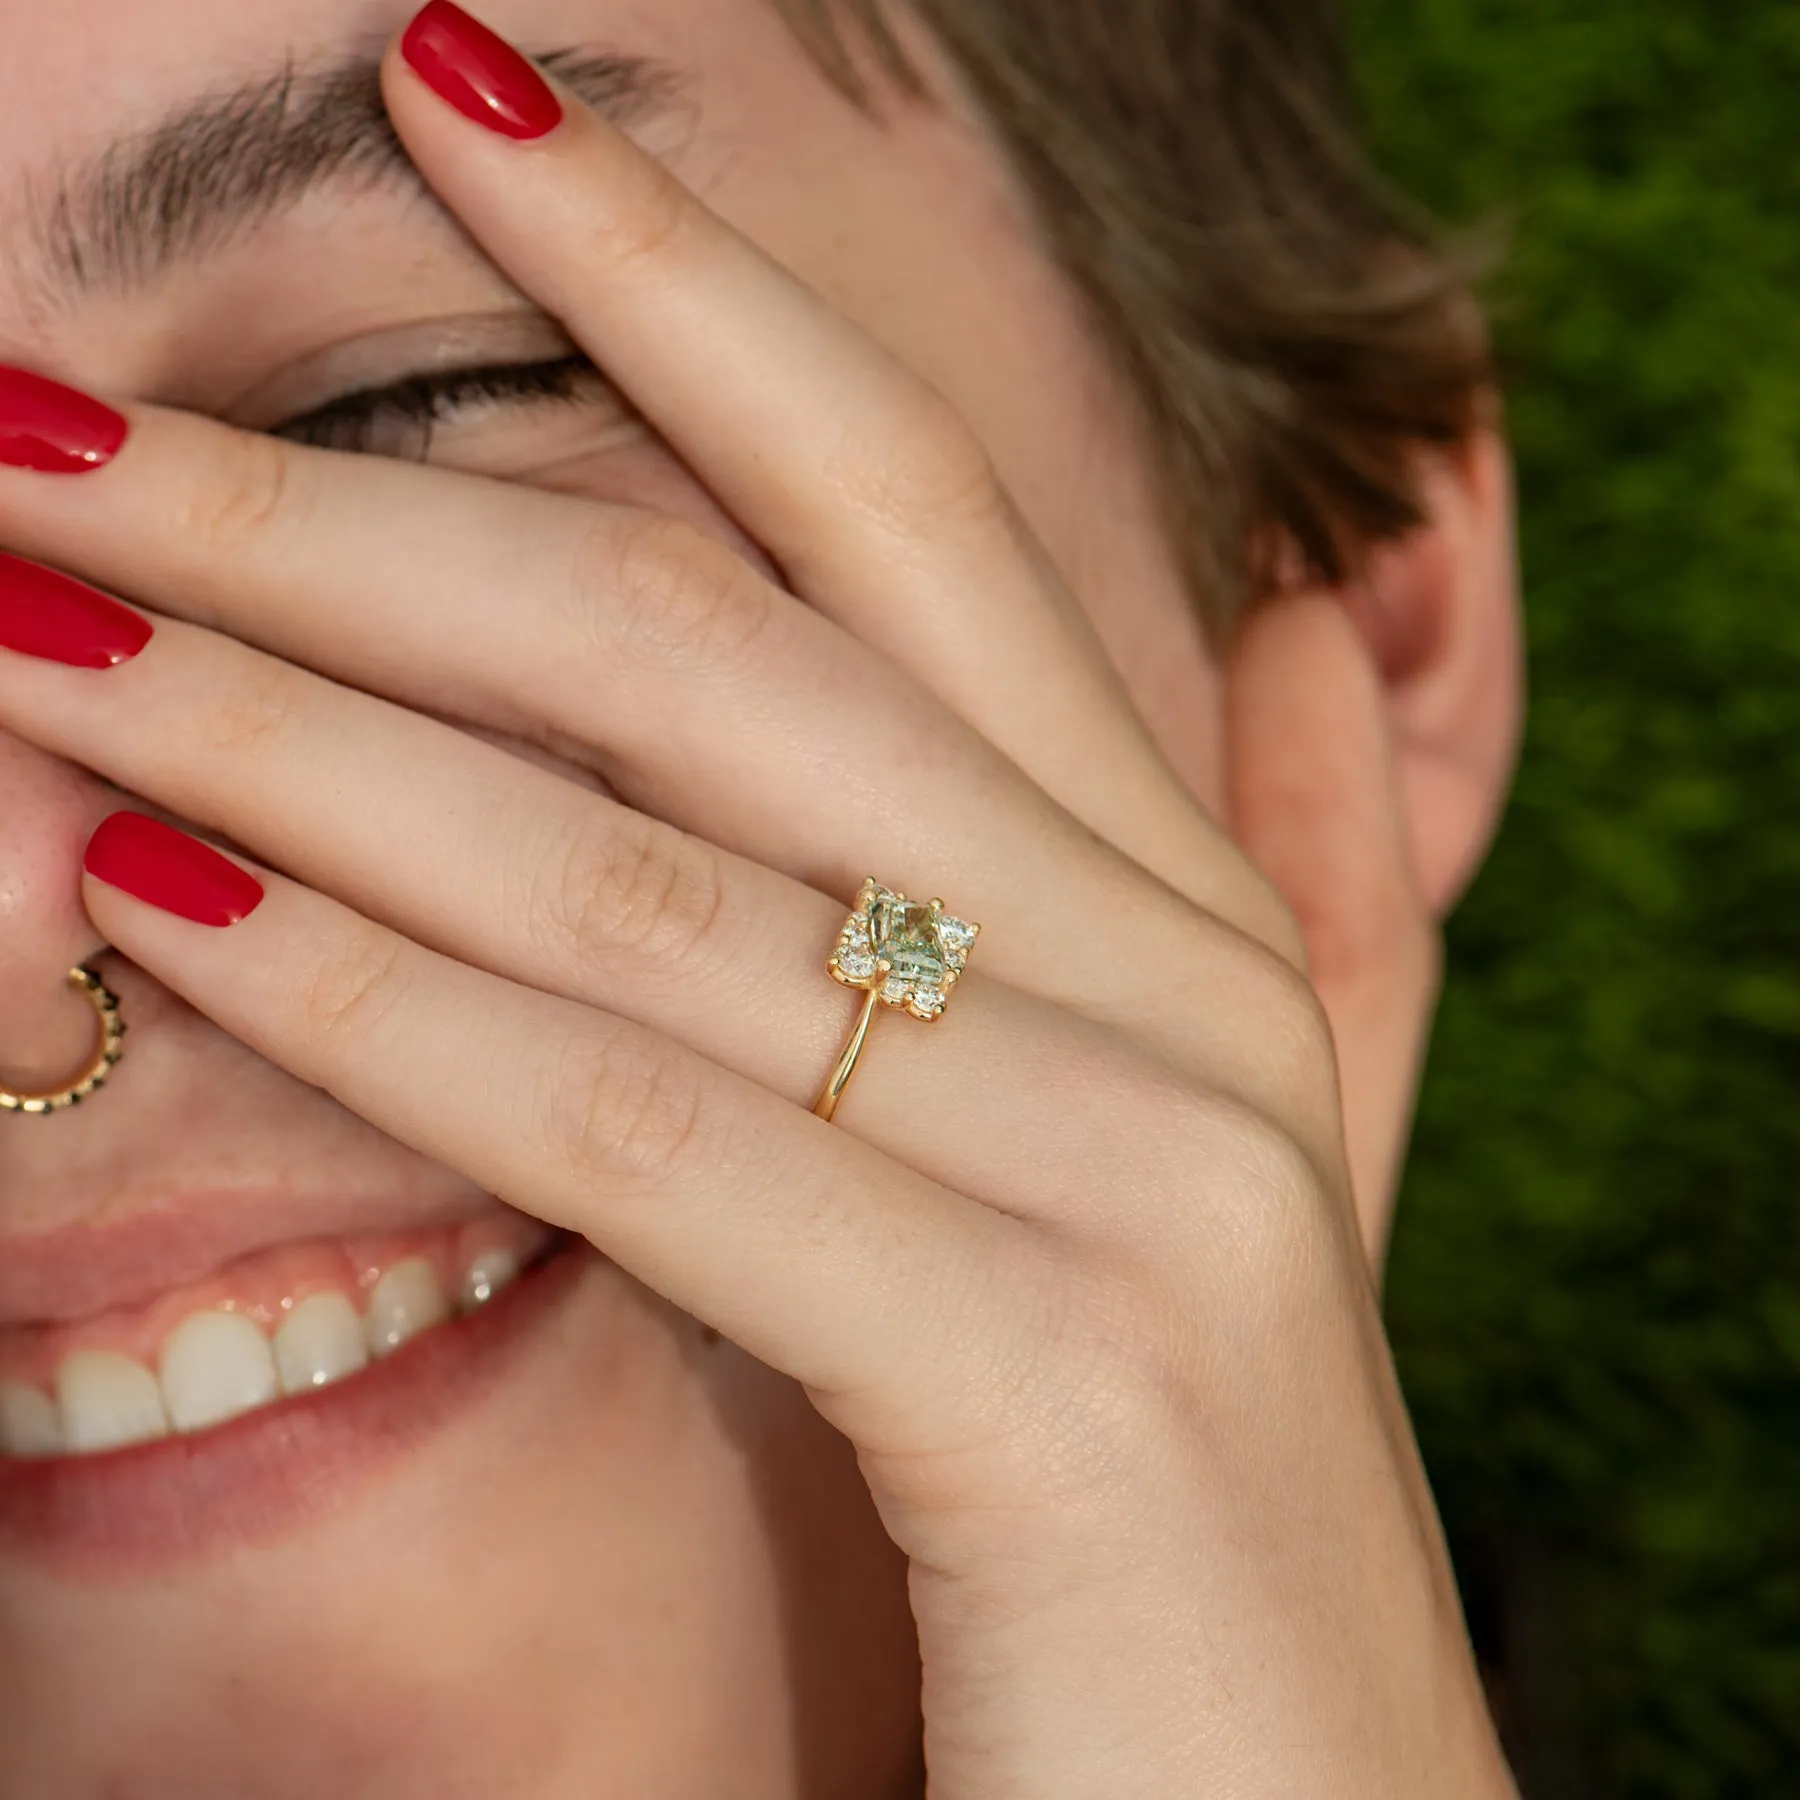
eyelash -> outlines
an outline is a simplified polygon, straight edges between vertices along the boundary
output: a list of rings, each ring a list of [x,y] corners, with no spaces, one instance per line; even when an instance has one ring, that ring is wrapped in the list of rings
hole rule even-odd
[[[378,426],[395,424],[419,433],[418,455],[422,460],[429,452],[433,429],[473,403],[511,404],[583,400],[596,372],[588,358],[578,353],[535,364],[494,365],[412,377],[383,388],[352,393],[274,428],[273,435],[290,441],[339,451],[366,452],[375,444]]]

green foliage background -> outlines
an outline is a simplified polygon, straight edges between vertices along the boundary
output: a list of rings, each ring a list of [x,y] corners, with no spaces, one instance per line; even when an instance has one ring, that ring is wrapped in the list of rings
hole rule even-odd
[[[1353,34],[1366,115],[1384,167],[1445,220],[1511,219],[1512,256],[1489,297],[1512,380],[1533,690],[1522,776],[1496,855],[1452,926],[1452,964],[1391,1264],[1388,1316],[1486,1661],[1528,1793],[1683,1800],[1800,1795],[1800,909],[1800,6],[1772,0],[1352,0]]]

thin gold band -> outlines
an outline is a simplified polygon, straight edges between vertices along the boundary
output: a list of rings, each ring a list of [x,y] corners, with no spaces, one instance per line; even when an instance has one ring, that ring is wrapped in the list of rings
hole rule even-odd
[[[816,1116],[827,1121],[831,1119],[855,1069],[870,1027],[879,998],[878,988],[871,988],[865,994],[864,1003],[842,1051],[812,1110]]]
[[[93,1059],[69,1085],[47,1093],[23,1093],[0,1087],[0,1109],[32,1115],[43,1115],[73,1107],[101,1087],[121,1057],[126,1026],[120,1014],[117,997],[107,989],[98,976],[83,966],[69,970],[68,982],[82,992],[95,1009],[100,1025],[99,1043]]]

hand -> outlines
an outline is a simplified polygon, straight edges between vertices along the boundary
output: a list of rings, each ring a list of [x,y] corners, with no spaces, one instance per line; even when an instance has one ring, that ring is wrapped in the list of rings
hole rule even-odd
[[[148,405],[125,408],[130,437],[106,470],[66,482],[8,470],[0,480],[0,541],[149,608],[155,633],[137,655],[101,672],[0,653],[0,723],[247,851],[264,895],[231,930],[207,930],[90,879],[86,904],[108,941],[262,1054],[520,1208],[580,1233],[635,1276],[797,1381],[853,1444],[886,1527],[911,1561],[933,1800],[1137,1794],[1452,1796],[1509,1792],[1483,1711],[1434,1517],[1386,1354],[1351,1201],[1330,1036],[1288,908],[1177,785],[1146,739],[1069,593],[966,427],[931,389],[721,223],[649,158],[563,93],[566,123],[530,146],[484,137],[389,57],[389,106],[416,162],[487,252],[605,368],[769,557],[766,570],[697,528],[620,506],[298,448]],[[938,1025],[884,1018],[834,1125],[807,1110],[858,1004],[822,972],[851,893],[870,870],[984,924],[971,971]],[[606,793],[507,751],[492,735],[553,749]]]

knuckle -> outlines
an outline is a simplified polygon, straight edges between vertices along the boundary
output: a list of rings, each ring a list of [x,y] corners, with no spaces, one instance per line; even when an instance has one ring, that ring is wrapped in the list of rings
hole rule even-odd
[[[1291,1290],[1318,1261],[1320,1228],[1330,1220],[1329,1196],[1319,1168],[1297,1133],[1253,1103],[1214,1093],[1197,1103],[1201,1118],[1192,1143],[1203,1167],[1218,1172],[1210,1183],[1204,1240],[1197,1248],[1201,1277],[1212,1291],[1223,1289],[1241,1302],[1255,1300],[1259,1309]]]
[[[1269,1098],[1270,1081],[1254,1079],[1226,1088],[1171,1074],[1124,1101],[1117,1111],[1121,1131],[1139,1146],[1140,1173],[1151,1193],[1178,1198],[1129,1218],[1103,1217],[1081,1234],[1085,1254],[1103,1287],[1091,1298],[1104,1312],[1113,1282],[1130,1300],[1108,1328],[1122,1349],[1185,1344],[1199,1304],[1208,1309],[1276,1293],[1317,1252],[1319,1228],[1331,1222],[1335,1192],[1329,1184],[1338,1159],[1335,1112],[1329,1129],[1319,1129],[1310,1106],[1297,1107],[1286,1093]]]
[[[217,446],[201,465],[207,473],[188,495],[179,520],[184,532],[214,554],[242,554],[262,544],[292,524],[299,506],[297,461],[290,447],[277,438],[257,433],[238,433],[229,438],[229,452]]]
[[[583,547],[577,581],[578,605],[596,624],[610,616],[632,652],[684,669],[714,665],[743,656],[767,628],[773,615],[773,590],[731,548],[687,520],[644,513],[627,521],[606,520]]]
[[[605,210],[589,227],[599,236],[597,247],[606,264],[608,279],[629,278],[639,270],[651,277],[665,269],[689,237],[696,218],[696,204],[687,188],[658,160],[640,159],[615,208]]]
[[[1311,955],[1306,926],[1286,896],[1248,857],[1238,859],[1226,873],[1225,884],[1201,903],[1205,911],[1306,979],[1310,977]]]
[[[302,679],[292,667],[277,660],[225,646],[228,665],[213,683],[204,707],[196,707],[187,724],[202,755],[218,761],[242,761],[262,752],[291,729],[302,707]]]
[[[1201,1104],[1213,1085],[1265,1106],[1274,1114],[1315,1120],[1337,1106],[1338,1068],[1335,1036],[1325,1003],[1310,978],[1277,950],[1235,926],[1213,920],[1202,937],[1193,979],[1197,989],[1212,994],[1224,1010],[1181,1027],[1197,1046],[1196,1058],[1181,1065],[1202,1083]],[[1222,1036],[1217,1028],[1219,1018],[1256,1022],[1253,1034],[1230,1028]]]
[[[655,1046],[646,1034],[624,1027],[601,1032],[562,1060],[549,1111],[548,1136],[556,1154],[564,1160],[577,1183],[653,1187],[669,1180],[688,1159],[702,1124],[702,1089],[697,1067],[672,1046]]]
[[[1256,934],[1281,960],[1304,980],[1310,975],[1311,957],[1306,931],[1299,917],[1287,901],[1272,884],[1263,881],[1258,910],[1252,922]]]
[[[364,1038],[371,1037],[399,998],[401,987],[400,968],[403,951],[401,939],[370,924],[351,931],[310,969],[299,999],[303,1023],[315,1040],[339,1041],[349,1034]]]
[[[895,409],[893,428],[880,442],[847,447],[838,473],[838,485],[868,519],[888,534],[987,526],[1010,515],[1010,502],[990,453],[954,405],[935,387],[921,377],[912,384],[910,396]]]
[[[554,873],[533,912],[548,920],[555,954],[572,958],[580,969],[603,976],[622,954],[685,981],[705,959],[724,905],[724,880],[718,856],[701,842],[653,819],[612,815],[598,821],[583,821],[561,858],[552,859]]]
[[[1323,1081],[1336,1088],[1336,1046],[1330,1020],[1318,991],[1306,974],[1277,951],[1258,955],[1250,975],[1255,1017],[1264,1024],[1263,1049],[1295,1089],[1305,1091]]]

